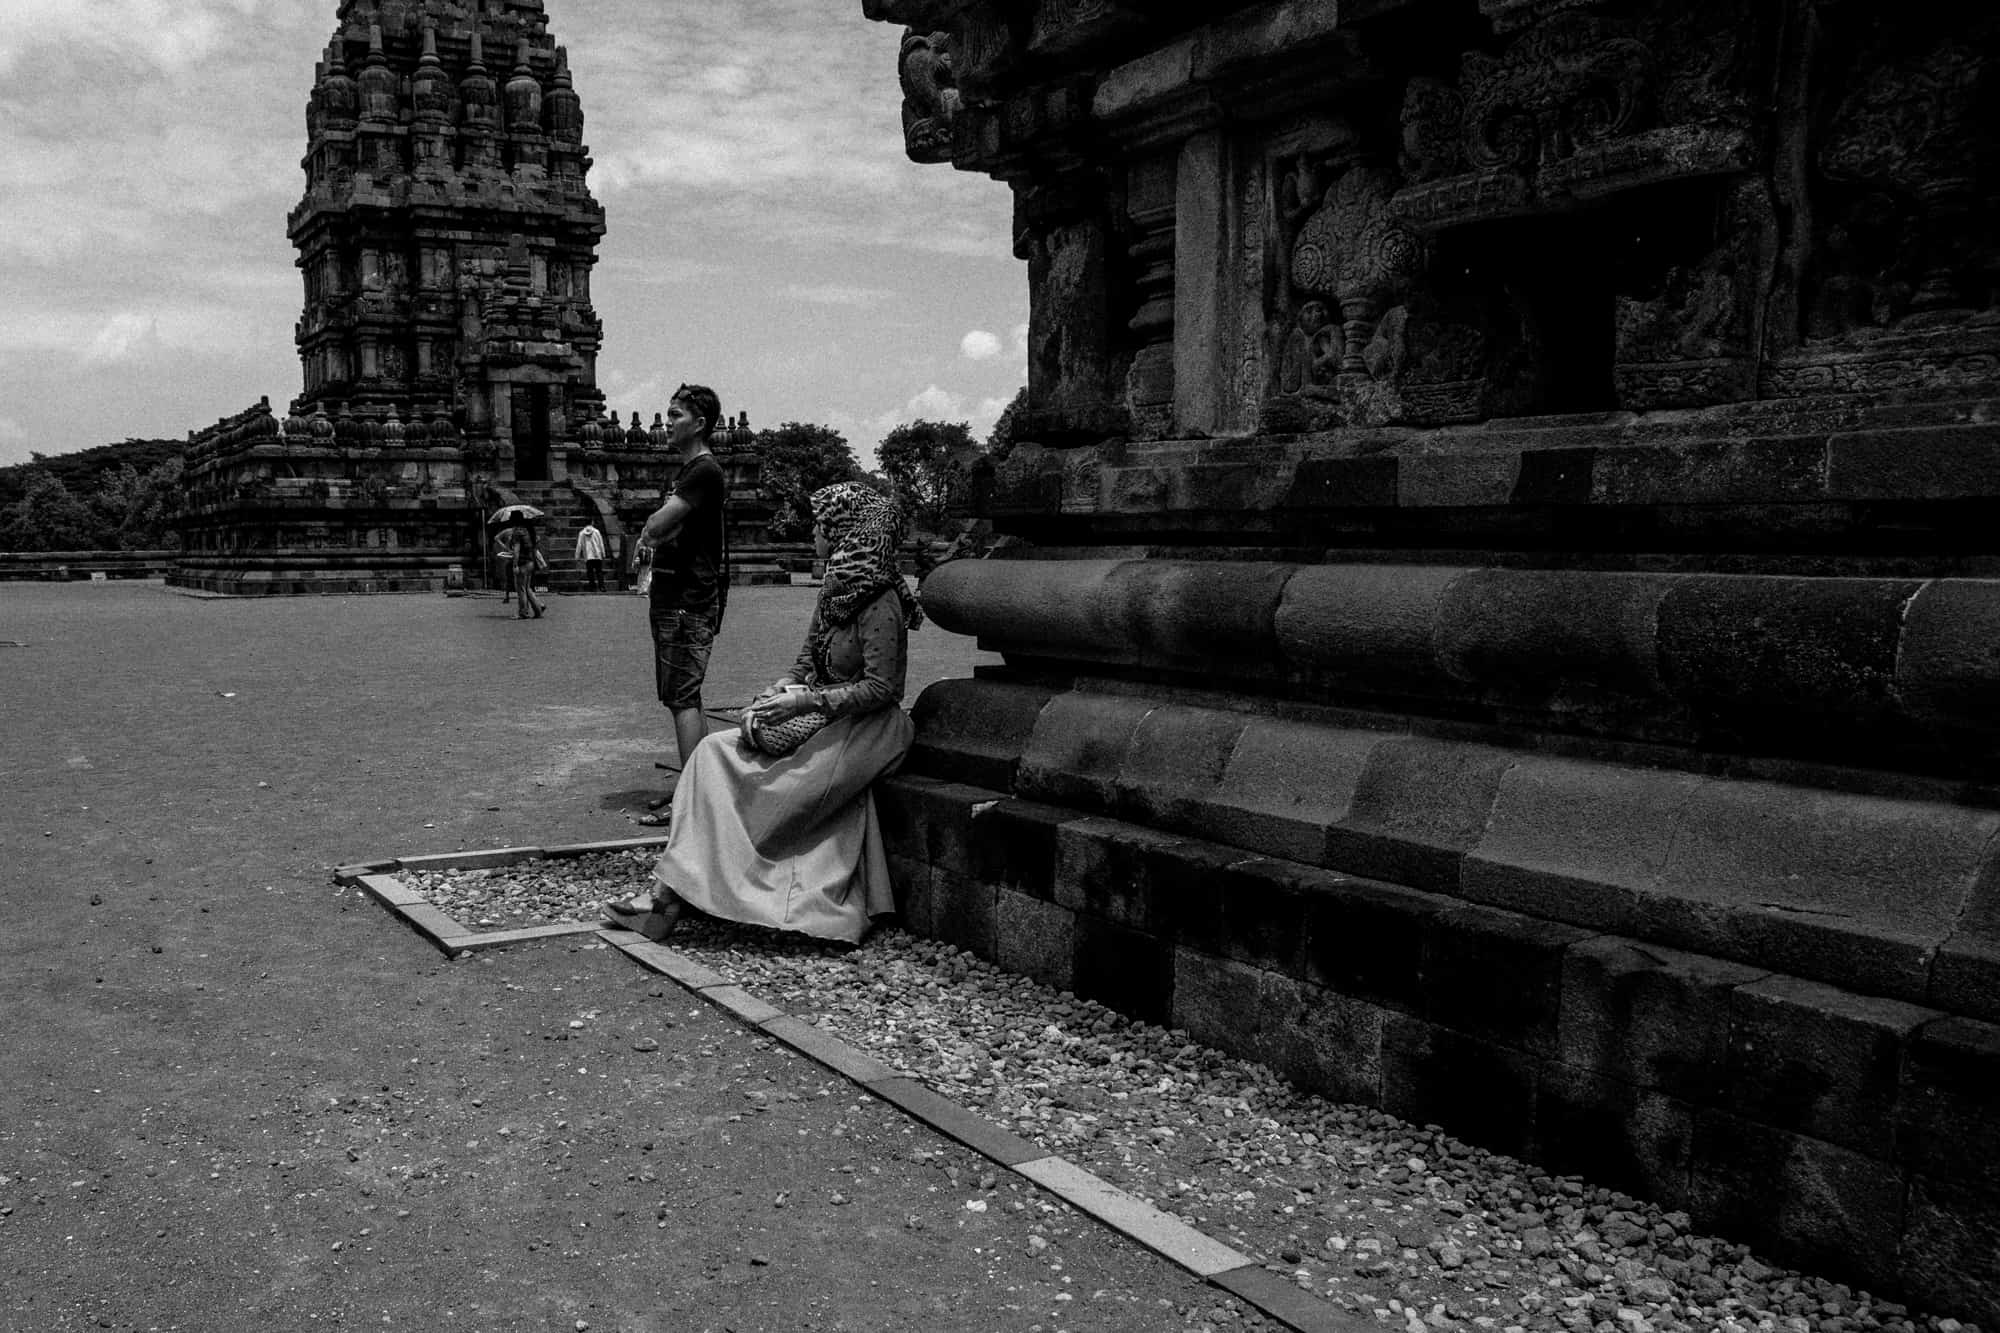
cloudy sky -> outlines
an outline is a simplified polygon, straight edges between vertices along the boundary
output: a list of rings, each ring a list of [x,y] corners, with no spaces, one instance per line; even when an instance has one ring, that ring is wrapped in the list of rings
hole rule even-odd
[[[860,0],[545,0],[555,38],[568,47],[594,159],[591,188],[609,215],[593,292],[607,334],[598,374],[614,408],[652,415],[681,380],[707,381],[758,427],[794,419],[835,425],[865,458],[891,425],[920,417],[969,420],[981,438],[1025,376],[1026,272],[1009,252],[1009,193],[997,182],[904,158],[896,72],[897,28],[864,20]],[[0,0],[0,465],[134,437],[177,437],[267,396],[281,408],[302,386],[292,335],[303,294],[284,220],[303,192],[304,110],[316,59],[334,29],[334,0]]]

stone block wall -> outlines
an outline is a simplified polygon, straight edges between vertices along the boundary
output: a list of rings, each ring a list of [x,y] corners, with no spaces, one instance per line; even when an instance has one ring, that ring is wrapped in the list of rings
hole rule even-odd
[[[1584,925],[1550,917],[1558,898],[1519,908],[1477,900],[1478,867],[1510,835],[1478,834],[1454,851],[1434,838],[1432,866],[1459,870],[1423,889],[1352,873],[1329,835],[1315,864],[952,779],[953,765],[924,762],[877,790],[900,902],[910,925],[1031,977],[1272,1067],[1305,1088],[1447,1128],[1468,1140],[1658,1201],[1781,1259],[1990,1319],[2000,1263],[1991,1203],[2000,1117],[2000,1013],[1955,1014],[1913,975],[1907,1000],[1855,990],[1809,921],[1756,920],[1755,885],[1713,883],[1705,929],[1661,928],[1644,914]],[[1549,868],[1576,881],[1607,874],[1608,859],[1582,851]],[[1991,828],[1941,831],[1938,843],[1985,848]],[[1791,937],[1796,968],[1761,962],[1773,937]],[[1809,838],[1841,825],[1841,814],[1824,812],[1817,826],[1775,833]],[[1882,938],[1897,924],[1887,912],[1867,927]],[[1049,695],[1050,725],[1069,722]],[[1662,891],[1661,920],[1678,916]]]

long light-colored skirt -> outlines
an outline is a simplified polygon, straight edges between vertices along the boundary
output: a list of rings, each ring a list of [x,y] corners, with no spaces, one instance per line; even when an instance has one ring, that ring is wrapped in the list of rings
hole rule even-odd
[[[710,733],[693,753],[675,789],[669,841],[654,868],[655,878],[694,907],[723,919],[796,931],[827,939],[858,943],[875,917],[896,910],[871,785],[897,768],[909,748],[915,728],[903,710],[894,706],[830,722],[790,756],[770,757],[746,749],[736,731]]]

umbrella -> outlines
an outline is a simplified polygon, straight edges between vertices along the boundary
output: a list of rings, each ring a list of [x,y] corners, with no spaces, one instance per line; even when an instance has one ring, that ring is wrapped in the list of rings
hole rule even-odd
[[[494,513],[488,521],[489,526],[505,526],[531,523],[545,516],[543,511],[529,505],[517,503],[505,506]]]

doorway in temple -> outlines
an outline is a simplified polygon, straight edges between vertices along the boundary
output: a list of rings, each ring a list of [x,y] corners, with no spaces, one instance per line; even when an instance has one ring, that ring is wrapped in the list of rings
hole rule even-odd
[[[540,482],[549,480],[549,451],[551,442],[549,424],[551,392],[548,385],[517,385],[512,388],[511,412],[516,481]]]

